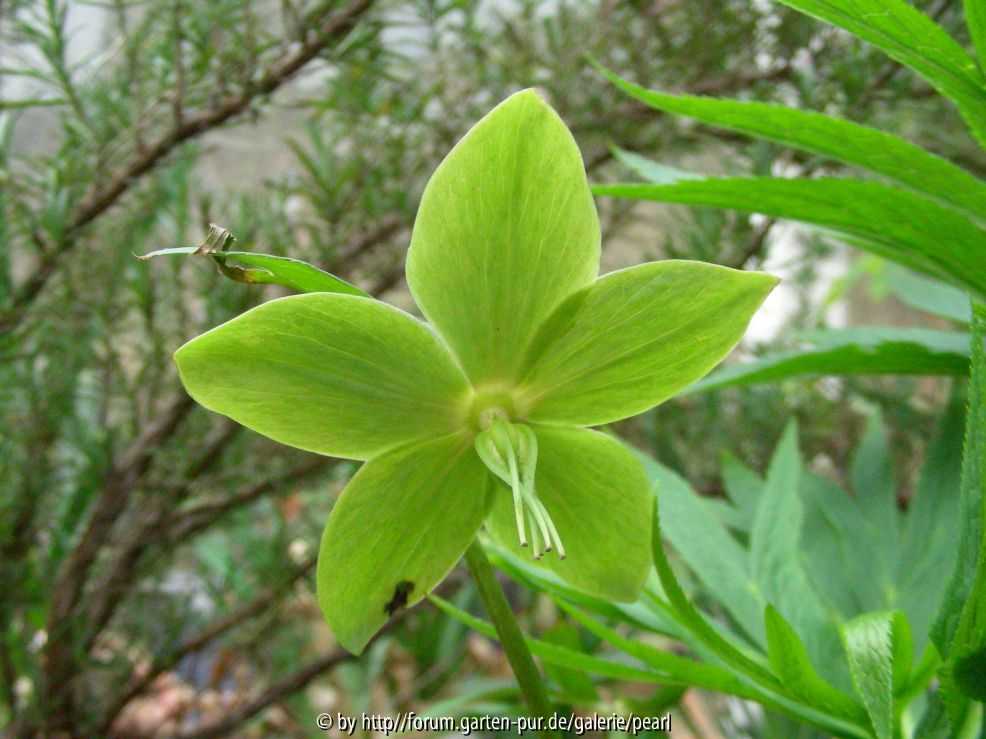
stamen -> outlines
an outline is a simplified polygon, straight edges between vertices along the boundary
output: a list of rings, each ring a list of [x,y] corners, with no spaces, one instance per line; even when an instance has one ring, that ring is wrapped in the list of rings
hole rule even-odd
[[[520,546],[526,548],[530,542],[533,557],[538,560],[547,552],[557,550],[560,559],[565,559],[565,551],[556,527],[543,503],[538,499],[535,484],[538,449],[536,434],[532,428],[523,424],[512,424],[498,414],[491,414],[487,427],[476,436],[475,443],[477,454],[491,472],[511,488],[514,506],[514,511]],[[531,534],[529,543],[527,528]]]

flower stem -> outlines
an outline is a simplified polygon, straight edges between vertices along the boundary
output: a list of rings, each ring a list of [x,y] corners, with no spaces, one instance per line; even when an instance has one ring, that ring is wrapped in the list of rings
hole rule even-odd
[[[534,662],[512,611],[496,578],[492,567],[478,538],[472,542],[465,554],[465,558],[516,678],[521,691],[532,714],[537,717],[542,717],[546,727],[551,708],[541,676]],[[537,732],[542,736],[553,736],[550,731]]]

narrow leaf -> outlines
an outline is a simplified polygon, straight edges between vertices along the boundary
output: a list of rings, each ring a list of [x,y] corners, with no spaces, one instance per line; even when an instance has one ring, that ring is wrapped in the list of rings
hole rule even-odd
[[[804,337],[809,344],[803,349],[769,355],[753,361],[734,364],[717,371],[687,389],[685,393],[694,394],[728,387],[779,381],[797,377],[865,375],[946,375],[961,376],[968,372],[968,334],[922,329],[905,329],[885,327],[857,327],[846,329],[817,332]]]
[[[792,8],[840,27],[881,49],[892,58],[910,68],[955,102],[980,142],[986,146],[986,98],[983,75],[977,69],[974,61],[963,48],[932,20],[904,0],[779,0]]]
[[[882,175],[980,219],[986,219],[986,184],[964,170],[912,143],[876,129],[819,113],[800,110],[782,105],[667,94],[650,90],[622,79],[604,70],[604,74],[621,89],[641,102],[662,111],[683,115],[727,129],[771,140],[785,145],[823,155]],[[686,178],[680,176],[669,179],[653,178],[650,174],[661,175],[661,170],[651,170],[654,163],[632,154],[625,158],[618,153],[618,158],[647,180],[663,184]],[[684,173],[689,180],[698,177]]]
[[[986,4],[980,0],[964,0],[965,20],[976,51],[980,70],[986,76]]]
[[[875,182],[833,178],[809,179],[752,178],[713,178],[697,181],[684,181],[668,185],[597,185],[592,189],[596,194],[626,198],[728,208],[810,223],[859,239],[854,244],[936,277],[945,277],[986,295],[986,233],[957,211],[905,190]]]
[[[970,300],[967,292],[943,282],[925,277],[895,265],[889,265],[885,275],[888,287],[900,300],[911,307],[961,323],[968,324],[971,316]]]
[[[651,160],[629,151],[614,147],[613,151],[615,158],[647,182],[658,184],[669,184],[684,180],[697,180],[704,179],[704,175],[685,171]]]
[[[865,613],[844,624],[840,630],[854,685],[867,710],[877,739],[893,739],[893,628],[894,614],[888,611]]]

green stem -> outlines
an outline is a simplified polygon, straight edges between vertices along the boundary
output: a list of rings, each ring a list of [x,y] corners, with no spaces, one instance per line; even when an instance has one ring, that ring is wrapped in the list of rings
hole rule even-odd
[[[541,676],[534,662],[512,611],[496,578],[492,567],[477,537],[465,552],[465,558],[490,617],[495,626],[499,639],[516,678],[521,691],[533,716],[542,717],[546,725],[552,711]],[[543,736],[550,736],[549,732],[538,732]]]

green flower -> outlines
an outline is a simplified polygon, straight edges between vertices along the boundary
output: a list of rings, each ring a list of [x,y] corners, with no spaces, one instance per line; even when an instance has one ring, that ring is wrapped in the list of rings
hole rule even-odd
[[[600,228],[577,145],[559,117],[534,91],[523,91],[500,104],[461,140],[433,175],[422,197],[407,260],[407,283],[428,324],[380,301],[345,294],[311,293],[270,301],[187,343],[175,355],[184,385],[198,402],[280,442],[318,453],[367,461],[348,484],[332,510],[321,543],[317,576],[319,602],[338,641],[358,653],[396,608],[419,601],[455,565],[483,525],[502,546],[544,557],[541,563],[584,592],[625,602],[637,598],[650,567],[650,493],[644,470],[634,454],[611,436],[586,429],[646,411],[704,375],[727,355],[776,281],[773,277],[688,261],[650,263],[598,277]]]

